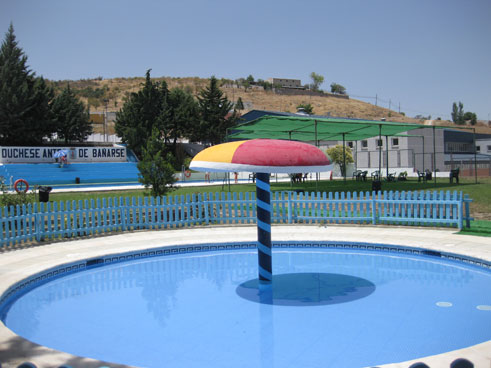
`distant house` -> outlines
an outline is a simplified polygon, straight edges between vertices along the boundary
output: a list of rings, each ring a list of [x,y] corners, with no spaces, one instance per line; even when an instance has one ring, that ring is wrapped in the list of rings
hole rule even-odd
[[[476,150],[478,153],[491,155],[491,137],[487,138],[484,138],[476,139]]]
[[[301,84],[301,80],[294,79],[276,78],[269,78],[268,81],[270,83],[274,86],[282,86],[280,87],[285,88],[302,89],[303,88]]]

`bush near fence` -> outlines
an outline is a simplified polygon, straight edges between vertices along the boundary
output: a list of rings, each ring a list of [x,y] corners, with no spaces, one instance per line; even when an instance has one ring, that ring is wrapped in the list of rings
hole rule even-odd
[[[94,200],[39,203],[20,205],[0,208],[0,245],[4,248],[18,244],[84,236],[91,236],[114,232],[131,231],[145,229],[164,229],[206,225],[237,224],[254,224],[256,220],[256,200],[254,192],[240,193],[221,192],[177,196],[134,198],[113,198]],[[321,192],[313,193],[273,192],[271,198],[271,217],[272,223],[292,224],[296,223],[313,224],[389,224],[398,225],[455,227],[460,229],[465,225],[470,226],[469,198],[461,192],[426,191],[386,192],[363,192],[343,193]]]

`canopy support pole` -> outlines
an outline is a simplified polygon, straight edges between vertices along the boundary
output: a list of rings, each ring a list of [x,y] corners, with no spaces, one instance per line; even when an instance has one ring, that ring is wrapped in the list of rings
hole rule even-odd
[[[356,139],[355,144],[355,170],[358,170],[358,162],[357,164],[358,153],[357,142],[358,142]]]
[[[259,283],[268,284],[272,283],[272,264],[271,225],[270,184],[270,177],[269,173],[257,173],[256,178],[256,194],[257,216],[257,225],[258,239],[257,243],[258,253],[258,265]]]
[[[478,182],[477,167],[477,158],[476,141],[476,131],[474,127],[473,130],[473,136],[474,154],[474,162],[475,180],[475,184],[479,183]]]
[[[317,120],[314,120],[315,136],[315,146],[318,147],[319,147],[318,139],[317,128]],[[316,190],[317,192],[318,182],[320,178],[320,174],[317,172],[316,173]]]
[[[317,127],[317,120],[314,120],[315,138],[314,136],[315,140],[315,146],[318,147],[318,142]]]
[[[380,123],[379,126],[379,138],[377,142],[377,147],[379,151],[379,169],[378,171],[379,175],[378,179],[380,182],[381,178],[381,162],[382,148],[381,144],[380,147],[378,144],[382,142],[381,133],[382,129],[382,125]]]
[[[422,137],[422,145],[423,143],[422,151],[422,155],[423,159],[422,164],[422,171],[425,172],[425,138],[423,134]]]
[[[435,186],[437,183],[436,175],[437,171],[436,164],[436,130],[434,124],[433,127],[433,163],[434,181]]]
[[[388,181],[389,175],[389,148],[388,141],[388,137],[386,134],[385,138],[386,136],[386,177]]]
[[[345,142],[345,133],[342,133],[343,143],[343,171],[344,181],[345,183],[347,179],[346,178],[346,159]]]

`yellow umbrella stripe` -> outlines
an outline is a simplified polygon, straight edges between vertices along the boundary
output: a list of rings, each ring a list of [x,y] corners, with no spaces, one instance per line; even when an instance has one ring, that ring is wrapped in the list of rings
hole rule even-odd
[[[194,157],[193,161],[219,162],[230,163],[232,162],[233,156],[237,148],[246,141],[236,141],[210,147],[200,152]]]

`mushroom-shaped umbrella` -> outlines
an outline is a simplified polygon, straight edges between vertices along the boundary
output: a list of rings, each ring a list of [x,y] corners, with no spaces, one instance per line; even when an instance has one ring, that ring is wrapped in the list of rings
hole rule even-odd
[[[269,177],[271,173],[298,173],[329,171],[333,168],[326,155],[318,148],[312,145],[295,141],[290,141],[267,139],[252,139],[254,140],[232,142],[216,145],[199,152],[193,159],[189,167],[194,170],[209,172],[255,172],[256,176],[257,210],[259,279],[260,283],[272,283],[271,223],[270,188]]]

